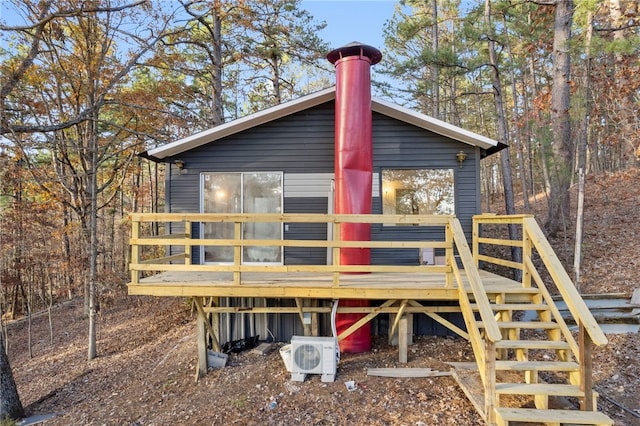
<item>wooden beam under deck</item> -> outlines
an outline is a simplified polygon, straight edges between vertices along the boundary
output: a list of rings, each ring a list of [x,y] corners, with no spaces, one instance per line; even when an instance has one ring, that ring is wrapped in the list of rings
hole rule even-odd
[[[243,273],[241,285],[235,284],[232,273],[192,272],[180,272],[170,271],[140,279],[138,283],[129,283],[128,292],[132,295],[142,295],[184,297],[245,297],[323,299],[366,299],[377,300],[400,299],[438,301],[459,301],[458,289],[446,287],[444,274],[375,273],[365,274],[342,275],[340,287],[333,287],[332,274],[318,274],[308,273],[292,274],[260,273]],[[488,294],[522,289],[520,284],[512,280],[481,270],[482,281]]]

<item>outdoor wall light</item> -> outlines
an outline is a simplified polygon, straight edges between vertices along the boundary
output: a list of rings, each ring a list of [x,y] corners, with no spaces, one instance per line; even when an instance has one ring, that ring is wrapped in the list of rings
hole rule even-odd
[[[183,170],[185,166],[185,165],[184,161],[180,160],[175,160],[174,163],[178,170],[178,173],[181,174],[182,174]]]
[[[462,150],[461,150],[456,154],[456,158],[459,164],[459,167],[462,168],[462,165],[465,160],[466,160],[467,154]]]

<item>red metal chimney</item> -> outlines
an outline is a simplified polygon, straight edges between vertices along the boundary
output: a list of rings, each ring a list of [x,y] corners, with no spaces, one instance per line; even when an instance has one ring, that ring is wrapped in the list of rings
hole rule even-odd
[[[372,195],[372,126],[370,72],[370,66],[379,62],[382,58],[380,51],[373,47],[354,42],[332,51],[326,57],[336,67],[335,134],[335,214],[371,214]],[[341,264],[346,265],[370,264],[370,249],[353,249],[341,249]],[[366,224],[344,224],[341,228],[342,240],[370,240],[370,226]]]
[[[380,51],[373,47],[355,42],[329,52],[327,59],[336,67],[335,134],[335,161],[334,165],[335,179],[335,214],[370,214],[372,210],[372,118],[371,107],[370,66],[380,62],[382,56]],[[356,353],[368,351],[371,347],[370,322],[340,342],[341,351]],[[370,265],[370,248],[349,248],[340,250],[340,265]],[[346,240],[370,240],[370,224],[341,224],[341,239]],[[364,316],[360,314],[339,314],[336,319],[338,333],[345,330]],[[369,306],[369,300],[341,300],[340,306]]]

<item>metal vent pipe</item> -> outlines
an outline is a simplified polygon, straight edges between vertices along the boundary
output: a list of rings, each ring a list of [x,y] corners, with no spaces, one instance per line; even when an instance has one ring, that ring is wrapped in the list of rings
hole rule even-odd
[[[380,61],[382,56],[380,51],[371,46],[354,42],[330,52],[326,58],[335,65],[336,73],[335,127],[335,190],[334,211],[339,214],[370,214],[372,210],[372,178],[373,162],[372,139],[371,86],[370,67]],[[357,353],[369,351],[371,345],[371,328],[369,322],[340,342],[340,351],[345,352]],[[370,248],[342,248],[340,252],[340,265],[370,265]],[[342,241],[369,241],[371,237],[370,224],[342,224],[340,229]],[[363,314],[337,314],[336,325],[338,333],[347,329],[361,318]],[[340,300],[340,306],[369,306],[369,300]]]
[[[370,72],[370,66],[381,61],[381,52],[373,47],[354,42],[328,53],[327,58],[335,66],[336,74],[335,126],[335,214],[370,214],[372,210],[372,126]],[[370,263],[370,250],[363,248],[350,248],[340,250],[342,265],[366,265]],[[342,224],[341,229],[342,240],[370,240],[370,224]]]

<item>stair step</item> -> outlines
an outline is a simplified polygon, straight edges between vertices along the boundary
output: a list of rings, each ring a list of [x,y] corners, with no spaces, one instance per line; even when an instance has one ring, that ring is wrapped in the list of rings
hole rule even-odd
[[[502,340],[495,343],[496,349],[539,349],[562,350],[569,349],[570,345],[566,342],[562,341],[534,340]]]
[[[554,361],[496,361],[496,370],[500,370],[505,371],[505,370],[516,371],[561,371],[568,372],[581,370],[578,364],[574,362]]]
[[[555,329],[560,328],[558,324],[554,322],[530,321],[498,321],[497,323],[499,328],[504,329],[518,328],[527,329]],[[478,322],[477,325],[480,328],[484,328],[484,322]]]
[[[533,287],[511,287],[495,286],[487,285],[484,287],[486,294],[526,294],[531,295],[540,294],[540,289]],[[467,293],[472,294],[471,288],[467,287]]]
[[[535,423],[571,423],[585,425],[613,425],[614,421],[604,414],[596,411],[562,410],[548,410],[517,408],[496,408],[497,417],[499,421],[498,424],[507,424],[512,421]]]
[[[521,303],[515,303],[511,304],[491,304],[492,311],[503,311],[507,310],[516,311],[531,311],[535,310],[538,311],[544,311],[549,310],[549,305],[545,304]],[[472,310],[477,310],[477,304],[473,303],[475,304],[470,304]]]
[[[567,384],[559,384],[537,383],[533,384],[521,383],[496,383],[496,393],[506,395],[542,395],[565,396],[581,397],[584,396],[584,391],[580,390],[579,386]]]

